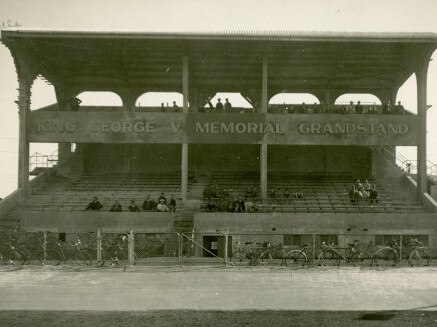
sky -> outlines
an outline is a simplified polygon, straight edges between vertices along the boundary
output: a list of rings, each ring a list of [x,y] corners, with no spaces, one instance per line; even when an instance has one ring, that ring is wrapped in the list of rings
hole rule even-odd
[[[437,1],[433,0],[365,0],[307,0],[303,1],[285,0],[258,1],[254,0],[162,0],[158,1],[138,0],[0,0],[0,22],[17,21],[24,27],[62,29],[85,29],[143,31],[173,31],[177,30],[192,31],[265,30],[396,32],[437,32]],[[17,98],[17,79],[12,58],[8,49],[0,44],[0,109],[1,113],[0,126],[0,197],[4,197],[16,189],[18,158],[17,160],[18,138],[18,109],[14,102]],[[428,159],[437,164],[437,53],[433,53],[428,75],[428,104],[435,106],[428,111]],[[37,108],[55,102],[53,90],[43,82],[37,81],[32,88],[32,108]],[[415,79],[413,76],[400,90],[398,97],[409,110],[416,111],[416,90]],[[53,146],[44,146],[32,144],[30,150],[31,154],[36,151],[50,154],[54,150]],[[153,98],[148,100],[141,99],[141,105],[159,105],[160,99]],[[415,156],[411,149],[402,148],[401,152],[408,156]],[[163,102],[171,101],[176,95],[169,95]],[[284,99],[279,97],[275,100],[281,103]],[[93,102],[91,97],[84,100]],[[347,102],[349,98],[340,99]],[[361,97],[362,103],[367,100]]]

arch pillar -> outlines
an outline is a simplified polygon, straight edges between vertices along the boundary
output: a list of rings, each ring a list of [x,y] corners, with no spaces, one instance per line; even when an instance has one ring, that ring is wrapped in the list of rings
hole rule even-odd
[[[18,77],[18,99],[16,102],[18,106],[19,122],[19,133],[18,156],[18,188],[21,192],[23,198],[27,198],[30,192],[29,183],[29,146],[27,126],[27,118],[30,111],[31,97],[31,87],[37,75],[29,65],[18,57],[14,56],[14,61]]]
[[[419,133],[417,145],[417,198],[421,203],[423,194],[427,192],[427,165],[426,161],[427,157],[426,144],[427,146],[426,133],[426,122],[427,100],[427,78],[429,62],[429,58],[427,57],[418,65],[415,71],[417,87],[417,113],[419,124]]]

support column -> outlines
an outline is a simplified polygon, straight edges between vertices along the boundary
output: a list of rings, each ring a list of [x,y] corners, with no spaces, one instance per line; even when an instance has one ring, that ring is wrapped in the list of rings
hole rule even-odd
[[[417,89],[417,112],[419,124],[419,135],[417,145],[417,161],[418,165],[417,170],[417,197],[419,201],[421,201],[423,193],[427,192],[427,179],[426,150],[426,127],[427,83],[427,76],[429,60],[425,59],[420,65],[416,71]]]
[[[262,84],[261,101],[261,105],[260,112],[263,113],[267,113],[268,105],[268,59],[265,55],[263,58],[262,67]]]
[[[183,113],[188,113],[189,90],[189,86],[188,84],[189,80],[188,71],[188,56],[183,56]]]
[[[182,148],[181,169],[181,191],[182,203],[185,204],[187,200],[188,186],[188,144],[186,143],[182,143]]]
[[[29,195],[29,144],[27,130],[27,115],[30,110],[30,102],[32,80],[28,78],[19,77],[19,93],[18,97],[19,123],[19,138],[18,161],[18,187],[21,191],[24,198]]]
[[[267,163],[267,144],[263,143],[261,144],[260,153],[260,184],[261,198],[263,203],[266,203],[268,199],[267,194],[267,172],[268,168]]]

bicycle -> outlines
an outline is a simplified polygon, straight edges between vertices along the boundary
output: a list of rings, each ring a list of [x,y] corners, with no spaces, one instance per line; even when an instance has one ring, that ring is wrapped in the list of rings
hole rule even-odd
[[[343,260],[348,263],[352,263],[355,268],[358,263],[367,265],[371,266],[373,262],[372,255],[366,251],[357,249],[359,244],[357,240],[355,240],[354,243],[349,243],[346,249],[346,255],[341,254],[334,244],[328,246],[322,241],[321,251],[318,257],[318,266],[322,266],[333,265],[339,266],[342,259]]]
[[[79,236],[76,236],[76,242],[71,244],[64,242],[57,242],[57,249],[46,249],[44,257],[39,259],[42,265],[53,265],[57,266],[62,262],[66,263],[73,258],[78,265],[83,264],[87,266],[92,266],[92,257],[85,248],[81,248],[81,241]]]
[[[308,265],[312,265],[313,263],[313,255],[309,250],[309,248],[310,244],[305,244],[301,243],[300,245],[300,249],[294,249],[289,251],[282,255],[282,259],[281,266],[283,265],[288,266],[287,261],[287,260],[293,264],[303,266]]]
[[[101,266],[105,265],[106,261],[111,261],[110,266],[121,266],[120,261],[126,261],[128,258],[128,238],[127,234],[121,234],[114,237],[107,236],[105,240],[102,242],[101,253],[101,261],[97,262]],[[137,260],[137,256],[134,251],[134,265],[136,265]]]
[[[408,262],[412,267],[415,266],[429,266],[431,260],[431,256],[428,252],[427,248],[423,246],[423,243],[414,238],[410,238],[408,245],[412,247],[412,249],[409,253],[408,258]]]
[[[275,246],[268,242],[260,243],[256,243],[256,246],[252,246],[253,242],[244,242],[245,247],[241,247],[241,243],[237,242],[239,246],[239,250],[235,251],[231,256],[231,262],[233,263],[237,262],[242,263],[246,263],[250,266],[256,266],[261,261],[262,265],[266,266],[266,262],[270,265],[274,263],[274,260],[278,258],[282,258],[281,252],[282,248],[281,244]]]
[[[399,263],[400,259],[397,249],[398,245],[396,240],[391,241],[388,246],[385,246],[374,253],[372,257],[373,261],[372,266],[373,264],[379,267],[380,263],[394,267]]]

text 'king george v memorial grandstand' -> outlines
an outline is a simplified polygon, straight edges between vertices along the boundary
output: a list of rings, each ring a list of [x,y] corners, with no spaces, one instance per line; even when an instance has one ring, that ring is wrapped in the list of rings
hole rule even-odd
[[[403,261],[414,264],[428,264],[437,253],[437,205],[430,195],[434,188],[426,158],[426,97],[428,62],[437,45],[437,35],[432,33],[227,32],[221,33],[83,32],[13,28],[1,31],[1,40],[11,51],[18,77],[19,146],[18,189],[0,202],[3,261],[54,264],[70,259],[85,263],[125,260],[130,263],[161,261],[217,261],[234,264],[268,262],[272,264],[345,262],[395,265]],[[37,76],[42,76],[55,88],[57,103],[35,110],[30,110],[32,84]],[[146,92],[180,92],[183,96],[183,105],[148,107],[137,104],[137,99]],[[122,106],[83,106],[77,95],[87,91],[115,93],[122,99]],[[44,167],[34,167],[28,145],[33,142],[58,144],[57,155],[46,159],[55,163]],[[413,73],[417,81],[417,114],[397,101],[397,91]],[[271,97],[282,93],[310,93],[320,101],[316,104],[294,103],[279,105],[269,104]],[[346,93],[374,95],[381,100],[381,105],[354,103],[346,105],[335,104],[336,99]],[[396,146],[417,146],[417,161],[404,167],[397,166]],[[234,107],[229,101],[210,103],[218,92],[238,93],[250,104],[250,108]],[[61,242],[72,245],[63,249]]]

